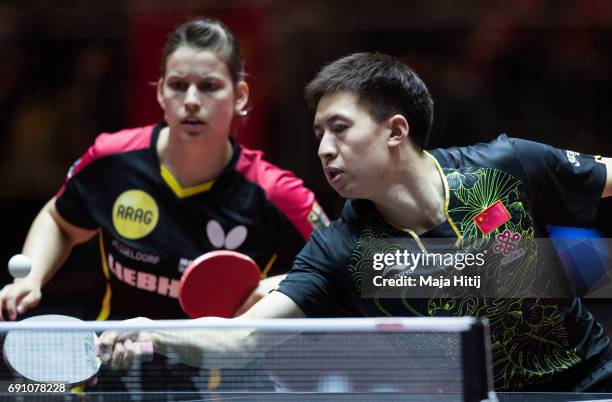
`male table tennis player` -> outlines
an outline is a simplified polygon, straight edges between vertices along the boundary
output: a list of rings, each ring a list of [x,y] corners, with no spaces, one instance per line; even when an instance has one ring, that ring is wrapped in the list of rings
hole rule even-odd
[[[433,115],[433,102],[426,86],[412,70],[394,58],[382,54],[358,53],[340,59],[324,67],[306,89],[306,98],[315,109],[314,132],[320,142],[318,151],[328,182],[341,196],[349,198],[339,219],[326,228],[316,231],[295,261],[292,270],[278,288],[240,318],[368,316],[435,316],[488,315],[491,325],[495,388],[501,391],[537,390],[580,391],[612,391],[612,366],[608,336],[578,298],[552,299],[473,299],[468,309],[460,300],[442,305],[435,299],[385,299],[362,298],[359,280],[360,264],[372,264],[359,258],[368,239],[381,239],[404,236],[419,239],[438,237],[476,240],[508,232],[527,238],[548,237],[544,224],[588,226],[593,224],[600,199],[612,195],[612,160],[554,148],[550,146],[501,135],[490,143],[425,152]],[[213,337],[207,335],[178,338],[155,332],[132,334],[135,338],[153,338],[158,352],[178,351],[180,360],[199,365],[201,354],[213,357],[215,351],[234,348],[248,351],[253,342],[247,330],[233,339]],[[120,337],[110,363],[116,366],[126,354]],[[104,334],[104,349],[114,342],[116,334]]]

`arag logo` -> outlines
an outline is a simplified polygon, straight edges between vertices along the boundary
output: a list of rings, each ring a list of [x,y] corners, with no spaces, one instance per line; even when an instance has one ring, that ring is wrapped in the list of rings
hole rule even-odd
[[[129,239],[139,239],[149,234],[155,227],[158,221],[159,215],[159,211],[156,202],[150,195],[143,191],[139,190],[128,190],[120,195],[114,203],[112,214],[112,218],[115,229],[122,237]]]

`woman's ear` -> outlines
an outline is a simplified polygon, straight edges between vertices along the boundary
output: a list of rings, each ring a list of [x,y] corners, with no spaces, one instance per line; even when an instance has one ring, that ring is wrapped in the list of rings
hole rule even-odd
[[[387,142],[390,147],[396,147],[403,142],[407,140],[409,133],[409,126],[408,122],[404,116],[400,114],[397,114],[388,119],[388,123],[390,131],[389,136]]]
[[[164,83],[163,78],[160,78],[157,83],[156,88],[156,95],[157,101],[161,108],[165,111],[165,106],[163,100],[163,87]]]
[[[246,106],[248,102],[249,96],[249,87],[245,80],[241,80],[236,84],[235,97],[235,115],[242,116],[246,115]]]

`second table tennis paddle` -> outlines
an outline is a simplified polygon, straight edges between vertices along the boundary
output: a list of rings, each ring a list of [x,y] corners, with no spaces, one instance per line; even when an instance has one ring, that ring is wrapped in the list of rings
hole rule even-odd
[[[239,252],[224,250],[205,253],[196,259],[187,267],[180,281],[179,296],[179,302],[184,311],[192,318],[197,318],[205,316],[232,317],[237,310],[258,285],[261,273],[256,263],[249,257]]]

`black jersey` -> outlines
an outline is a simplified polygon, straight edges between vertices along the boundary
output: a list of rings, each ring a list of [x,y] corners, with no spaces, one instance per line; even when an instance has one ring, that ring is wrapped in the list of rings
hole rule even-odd
[[[580,370],[581,364],[601,356],[610,342],[601,326],[584,307],[579,298],[554,299],[544,298],[489,298],[445,299],[433,297],[426,299],[411,299],[408,291],[403,298],[362,298],[362,275],[365,266],[373,262],[360,257],[366,254],[364,245],[374,239],[408,237],[407,233],[389,225],[377,211],[372,202],[363,200],[348,200],[340,218],[329,226],[315,232],[294,263],[293,269],[278,289],[290,297],[308,317],[351,316],[488,316],[491,323],[495,386],[500,390],[526,389],[548,384],[550,389],[572,387],[569,383],[560,385],[561,379],[568,370]],[[502,135],[490,143],[471,146],[432,150],[430,154],[435,160],[444,182],[446,193],[445,222],[419,237],[426,238],[453,238],[475,241],[507,232],[531,239],[547,237],[546,224],[592,226],[606,179],[606,167],[594,157]],[[563,270],[557,259],[554,267]]]
[[[257,262],[264,276],[282,273],[289,268],[292,260],[316,226],[326,220],[312,193],[292,174],[263,160],[261,152],[247,149],[233,142],[234,153],[229,164],[215,180],[184,189],[167,169],[160,164],[156,150],[161,125],[124,130],[113,134],[102,134],[70,170],[64,184],[57,194],[56,207],[62,217],[72,224],[82,228],[99,229],[101,264],[108,281],[107,289],[99,319],[144,316],[152,318],[186,318],[177,300],[181,274],[193,259],[206,252],[221,249],[234,250],[248,255]]]

